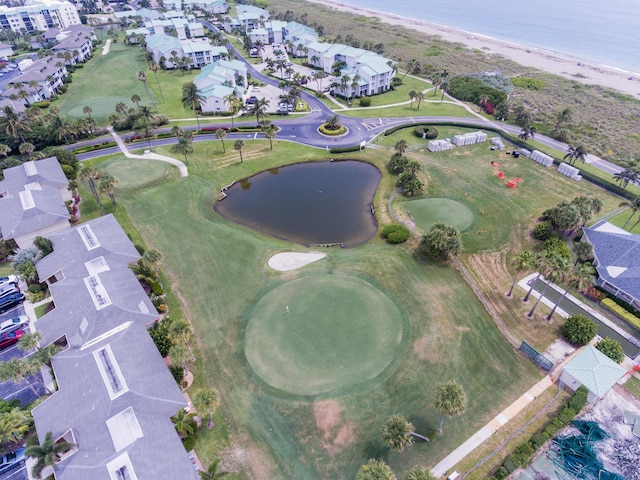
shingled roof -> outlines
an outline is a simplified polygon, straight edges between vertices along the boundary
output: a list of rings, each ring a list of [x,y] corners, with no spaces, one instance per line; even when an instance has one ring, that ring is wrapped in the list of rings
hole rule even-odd
[[[584,232],[587,239],[593,246],[599,278],[620,289],[640,303],[640,235],[632,234],[605,221],[601,221],[588,228],[584,228]]]

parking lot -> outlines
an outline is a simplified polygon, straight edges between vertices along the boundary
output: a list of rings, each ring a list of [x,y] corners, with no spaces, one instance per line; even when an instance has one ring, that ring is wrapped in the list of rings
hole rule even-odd
[[[23,380],[15,383],[10,380],[4,382],[0,382],[0,395],[3,399],[8,400],[19,399],[22,405],[26,405],[30,403],[38,397],[27,381]],[[17,344],[15,344],[0,350],[0,362],[5,362],[13,359],[25,357],[28,353],[18,348]],[[15,317],[27,314],[24,304],[20,304],[0,313],[0,323]],[[34,378],[32,382],[33,387],[41,396],[45,391]],[[31,327],[27,327],[24,332],[32,332]]]

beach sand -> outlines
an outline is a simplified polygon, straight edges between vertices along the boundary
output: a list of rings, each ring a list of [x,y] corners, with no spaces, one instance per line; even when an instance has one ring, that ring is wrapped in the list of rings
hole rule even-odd
[[[311,3],[317,3],[333,9],[359,15],[379,18],[382,22],[394,25],[400,25],[426,34],[439,36],[446,41],[465,44],[470,48],[480,50],[490,54],[501,55],[522,65],[531,67],[587,84],[599,85],[621,91],[640,99],[640,74],[608,67],[565,56],[552,52],[528,47],[469,32],[464,31],[445,26],[364,8],[350,6],[335,0],[305,0]]]

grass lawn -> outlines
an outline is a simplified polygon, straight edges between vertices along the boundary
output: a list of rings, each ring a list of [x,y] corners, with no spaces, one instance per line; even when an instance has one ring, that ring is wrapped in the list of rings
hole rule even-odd
[[[11,261],[3,261],[5,262],[0,262],[0,276],[5,276],[13,274],[15,274]]]
[[[416,464],[432,465],[500,410],[493,391],[502,391],[502,405],[512,401],[539,376],[536,369],[512,350],[457,272],[440,264],[415,262],[408,248],[390,246],[377,239],[354,249],[327,250],[328,257],[297,272],[277,273],[266,267],[266,260],[277,251],[301,248],[232,224],[218,216],[210,209],[220,187],[236,179],[301,158],[322,159],[325,152],[283,142],[271,152],[266,141],[247,141],[242,165],[235,151],[223,154],[219,142],[195,144],[188,178],[169,177],[161,184],[115,191],[120,205],[126,206],[125,229],[138,230],[147,245],[164,253],[163,269],[184,309],[184,314],[193,322],[203,357],[203,371],[222,394],[224,415],[230,425],[234,444],[252,452],[248,465],[250,478],[352,478],[360,464],[373,455],[387,459],[399,475]],[[395,333],[381,364],[377,359],[373,369],[350,373],[352,380],[316,396],[290,392],[265,382],[258,367],[254,369],[245,346],[250,340],[254,312],[273,301],[268,294],[281,288],[299,292],[296,282],[320,282],[332,291],[340,280],[347,280],[361,300],[381,297],[377,311],[397,305],[406,321],[399,344],[397,320],[375,324],[364,323],[371,312],[356,312],[349,303],[330,302],[335,316],[349,315],[364,335],[383,330]],[[428,404],[435,383],[454,378],[463,384],[470,397],[468,414],[447,421],[444,435],[427,444],[419,444],[400,455],[389,451],[383,444],[379,429],[388,415],[402,412],[424,433],[438,426],[438,415]],[[390,152],[371,150],[350,156],[366,158],[382,167]],[[378,193],[377,203],[393,189],[391,179],[385,175]],[[353,358],[357,352],[345,351],[356,344],[340,337],[341,345],[335,351]],[[327,318],[314,332],[337,328],[336,319]],[[200,453],[211,452],[213,448],[205,437],[196,446]],[[122,168],[117,158],[97,167],[108,170]],[[307,304],[291,297],[291,316]],[[300,360],[319,358],[294,349],[291,354]],[[281,306],[275,301],[272,320]],[[321,343],[322,335],[310,336]],[[349,333],[349,324],[339,330]]]
[[[416,102],[411,109],[410,104],[377,108],[372,107],[357,109],[357,100],[354,104],[354,109],[345,110],[340,110],[339,113],[349,116],[361,118],[380,117],[399,117],[422,116],[443,116],[472,117],[472,114],[461,106],[446,102],[422,102],[418,111]],[[335,105],[328,105],[335,109]]]
[[[139,48],[132,55],[133,46],[129,46],[122,43],[114,43],[111,47],[109,54],[102,56],[102,47],[96,50],[93,58],[73,74],[73,82],[69,86],[67,93],[63,95],[53,104],[59,107],[63,116],[73,118],[87,117],[83,112],[83,107],[88,106],[93,109],[92,116],[100,125],[106,125],[106,120],[109,115],[115,114],[115,105],[119,102],[124,102],[128,105],[135,106],[131,101],[131,95],[138,94],[141,98],[143,103],[155,105],[156,101],[152,94],[151,99],[147,94],[143,85],[137,78],[137,71],[147,71],[146,62]]]
[[[36,319],[38,319],[42,317],[46,312],[47,307],[53,302],[48,302],[46,303],[38,306],[34,309],[35,311]]]
[[[469,228],[473,224],[474,218],[474,213],[463,203],[445,198],[424,198],[407,202],[406,207],[418,226],[425,232],[435,223],[440,222],[456,227],[462,232]]]
[[[507,266],[509,250],[529,243],[526,231],[541,211],[574,194],[597,194],[605,204],[604,213],[616,207],[619,200],[585,182],[575,183],[526,159],[513,159],[481,145],[435,154],[425,152],[425,143],[408,129],[378,140],[377,148],[347,155],[372,162],[384,173],[375,201],[381,226],[389,221],[382,208],[396,181],[384,167],[398,139],[409,142],[408,154],[423,164],[428,196],[455,201],[472,211],[475,221],[463,235],[466,252],[461,258],[482,293],[482,304],[456,270],[434,262],[416,262],[410,253],[414,243],[394,248],[377,238],[355,249],[327,249],[328,257],[299,271],[278,274],[265,265],[273,252],[304,249],[223,220],[211,208],[220,188],[231,181],[302,159],[325,159],[325,152],[285,142],[270,151],[267,141],[247,141],[242,165],[233,149],[223,153],[220,142],[195,143],[187,178],[179,178],[176,170],[155,162],[140,162],[119,156],[92,163],[122,179],[115,192],[120,206],[115,214],[134,242],[162,251],[166,280],[174,289],[173,303],[194,325],[202,359],[194,390],[209,382],[222,392],[222,412],[230,430],[206,432],[196,445],[200,456],[220,454],[233,466],[230,443],[252,453],[243,465],[249,478],[353,478],[358,467],[370,457],[385,458],[399,477],[415,464],[432,466],[526,389],[540,376],[531,363],[515,353],[500,331],[506,330],[543,348],[558,334],[554,323],[521,320],[522,302],[503,298],[511,279]],[[439,381],[458,380],[471,398],[466,414],[445,422],[445,434],[398,454],[384,446],[379,429],[389,414],[402,413],[424,434],[437,427],[439,414],[429,407],[432,389]],[[498,181],[490,161],[497,159],[508,174],[526,179],[513,191]],[[89,201],[83,203],[83,219],[100,213]],[[373,342],[385,340],[376,355],[366,356]],[[342,377],[334,372],[347,358],[349,368]],[[440,135],[449,137],[460,131],[443,126]],[[495,311],[504,312],[504,326],[495,321]],[[406,202],[398,201],[395,210],[402,210]],[[153,150],[170,154],[165,147]]]
[[[637,378],[632,376],[625,382],[624,387],[633,395],[638,399],[640,400],[640,380]]]

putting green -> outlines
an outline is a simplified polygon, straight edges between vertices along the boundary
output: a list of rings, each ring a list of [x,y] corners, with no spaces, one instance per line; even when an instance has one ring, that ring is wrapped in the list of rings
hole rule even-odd
[[[102,163],[100,168],[105,170],[115,178],[119,180],[116,189],[137,189],[157,182],[174,174],[178,176],[178,170],[173,166],[165,162],[151,160],[137,159],[130,159],[123,156]]]
[[[354,277],[324,274],[297,279],[278,286],[262,297],[251,312],[245,338],[245,354],[249,363],[258,376],[273,387],[295,394],[312,395],[323,393],[361,383],[376,377],[393,361],[402,339],[403,329],[403,314],[396,304],[383,292],[364,280]]]
[[[474,216],[472,212],[467,206],[460,202],[446,198],[426,198],[406,202],[405,205],[418,227],[426,231],[434,224],[440,222],[456,227],[461,231],[465,230],[473,224]]]

